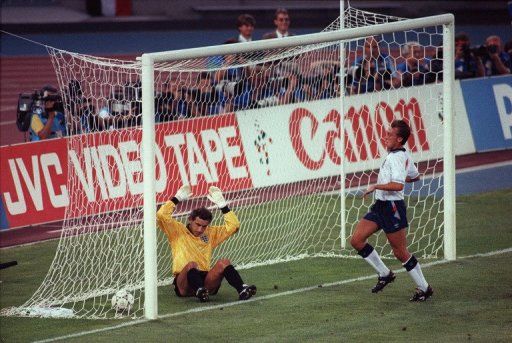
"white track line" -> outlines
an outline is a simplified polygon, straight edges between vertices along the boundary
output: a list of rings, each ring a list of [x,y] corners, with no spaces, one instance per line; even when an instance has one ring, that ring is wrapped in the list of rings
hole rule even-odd
[[[0,122],[0,126],[9,125],[15,124],[16,122],[15,120],[12,120],[8,121],[2,121]],[[11,107],[13,108],[3,108],[6,110],[16,109],[16,107]]]
[[[158,317],[159,320],[174,317],[223,308],[240,305],[247,303],[260,301],[282,296],[286,296],[306,292],[320,288],[337,286],[341,285],[375,278],[374,274],[365,276],[343,280],[335,282],[312,286],[264,296],[252,298],[246,301],[236,301],[223,304],[199,307],[184,311],[162,315]],[[140,319],[113,326],[61,336],[34,342],[37,343],[52,342],[93,334],[114,330],[121,328],[150,322],[150,320],[144,319]],[[510,248],[493,251],[486,253],[479,253],[472,255],[458,257],[458,260],[479,257],[486,257],[509,253],[512,252],[512,247]],[[423,268],[427,268],[435,265],[446,264],[453,261],[440,260],[420,265]],[[405,270],[398,270],[394,273],[401,273]]]
[[[500,167],[512,165],[512,160],[507,160],[509,161],[496,162],[480,165],[469,167],[457,169],[457,172],[460,174],[468,172],[478,171],[493,168],[498,168]]]

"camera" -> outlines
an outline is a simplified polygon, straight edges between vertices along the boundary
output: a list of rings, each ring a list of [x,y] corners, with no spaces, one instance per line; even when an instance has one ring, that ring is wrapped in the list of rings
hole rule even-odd
[[[278,92],[278,94],[281,90],[285,90],[288,88],[289,82],[289,78],[284,76],[280,76],[282,77],[275,77],[268,80],[268,84],[271,89]]]
[[[30,124],[33,111],[40,110],[43,116],[48,117],[48,111],[64,112],[64,106],[61,97],[56,89],[50,86],[46,86],[39,90],[35,90],[31,93],[19,93],[16,117],[16,123],[19,130],[23,132],[28,131]],[[53,101],[53,106],[50,108],[45,108],[45,101]]]
[[[220,93],[224,92],[229,95],[236,96],[241,95],[244,91],[244,85],[243,81],[236,81],[222,80],[215,86],[215,90]]]
[[[31,111],[35,103],[38,98],[38,96],[37,92],[33,92],[35,93],[25,93],[19,94],[18,103],[18,107],[17,111],[20,112],[26,112]]]
[[[487,45],[487,50],[489,54],[496,54],[498,51],[498,46],[496,45],[489,45],[488,47]]]
[[[40,106],[39,93],[37,90],[32,93],[23,93],[19,94],[18,101],[17,111],[16,116],[16,122],[17,126],[20,131],[25,132],[29,129],[31,121],[32,113],[36,106]]]
[[[142,113],[142,108],[141,104],[142,94],[141,81],[137,81],[133,83],[128,82],[124,86],[120,86],[113,89],[112,94],[112,98],[110,102],[110,107],[112,115],[126,115],[128,114],[137,116]]]
[[[52,107],[50,108],[43,108],[47,111],[51,111],[64,112],[64,106],[63,104],[61,95],[58,93],[57,89],[51,86],[44,86],[39,93],[39,98],[44,102],[50,101],[54,102]]]
[[[476,57],[482,57],[486,56],[489,52],[487,47],[483,45],[472,48],[467,48],[468,54],[471,53]]]
[[[118,87],[112,90],[112,95],[109,106],[110,112],[113,115],[121,115],[128,114],[131,108],[131,96],[130,92],[126,89],[122,87]]]

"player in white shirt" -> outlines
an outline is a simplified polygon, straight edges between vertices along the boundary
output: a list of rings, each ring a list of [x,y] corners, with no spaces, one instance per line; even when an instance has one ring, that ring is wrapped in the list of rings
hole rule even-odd
[[[386,157],[379,171],[377,184],[370,185],[364,193],[363,198],[375,191],[376,202],[371,206],[370,210],[359,222],[351,239],[351,244],[358,252],[378,273],[378,281],[372,292],[377,293],[396,278],[395,274],[385,265],[376,251],[367,241],[370,236],[380,229],[384,231],[396,258],[401,261],[404,267],[418,286],[410,301],[424,301],[433,295],[433,290],[424,278],[420,265],[415,256],[409,253],[407,248],[406,231],[408,225],[403,190],[405,182],[413,182],[419,180],[419,174],[410,156],[403,147],[410,135],[410,127],[404,120],[394,120],[387,132],[385,139],[387,149],[389,153]]]

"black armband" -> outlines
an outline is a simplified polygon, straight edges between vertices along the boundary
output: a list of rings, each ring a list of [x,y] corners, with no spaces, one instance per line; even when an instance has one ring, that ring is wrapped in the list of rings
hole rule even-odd
[[[228,206],[224,206],[226,207],[221,208],[222,213],[225,214],[231,211]]]
[[[172,197],[171,200],[176,206],[180,201],[175,197]]]

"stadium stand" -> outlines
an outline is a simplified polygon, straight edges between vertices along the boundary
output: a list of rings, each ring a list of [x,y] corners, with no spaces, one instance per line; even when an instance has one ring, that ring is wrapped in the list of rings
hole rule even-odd
[[[2,2],[2,29],[10,32],[19,33],[62,32],[62,25],[68,25],[65,32],[87,31],[92,32],[97,31],[101,32],[125,30],[158,28],[169,30],[186,27],[204,29],[212,25],[217,28],[232,27],[234,16],[246,12],[254,14],[265,31],[271,26],[276,4],[270,1],[228,1],[220,0],[213,3],[209,1],[193,0],[172,7],[165,1],[147,1],[133,0],[133,15],[129,18],[95,17],[87,13],[85,2],[69,0],[8,0]],[[0,115],[2,119],[0,145],[19,143],[23,141],[23,134],[16,129],[15,114],[18,93],[29,92],[48,84],[58,85],[49,57],[43,56],[33,56],[13,57],[3,55],[1,61],[2,79],[0,91]],[[489,18],[493,18],[493,22],[508,20],[502,1],[468,1],[438,1],[437,6],[432,6],[423,1],[368,1],[358,4],[360,8],[372,11],[377,10],[398,16],[411,17],[448,12],[456,13],[457,23],[488,23]],[[325,1],[317,2],[313,6],[302,1],[288,0],[285,5],[293,15],[295,28],[306,25],[322,28],[332,19],[324,15],[329,12],[334,19],[338,14],[339,1]],[[402,62],[400,52],[392,50],[387,53],[395,58],[396,65]],[[132,59],[141,53],[138,51],[126,57]],[[209,114],[219,113],[217,109],[208,109]],[[197,97],[197,93],[188,92],[188,96]],[[428,56],[433,57],[435,52],[427,51]],[[255,98],[252,106],[262,99]],[[502,39],[505,43],[510,38],[503,36]],[[213,40],[211,44],[222,43]],[[191,48],[195,42],[190,41]],[[176,20],[177,15],[181,20]]]

